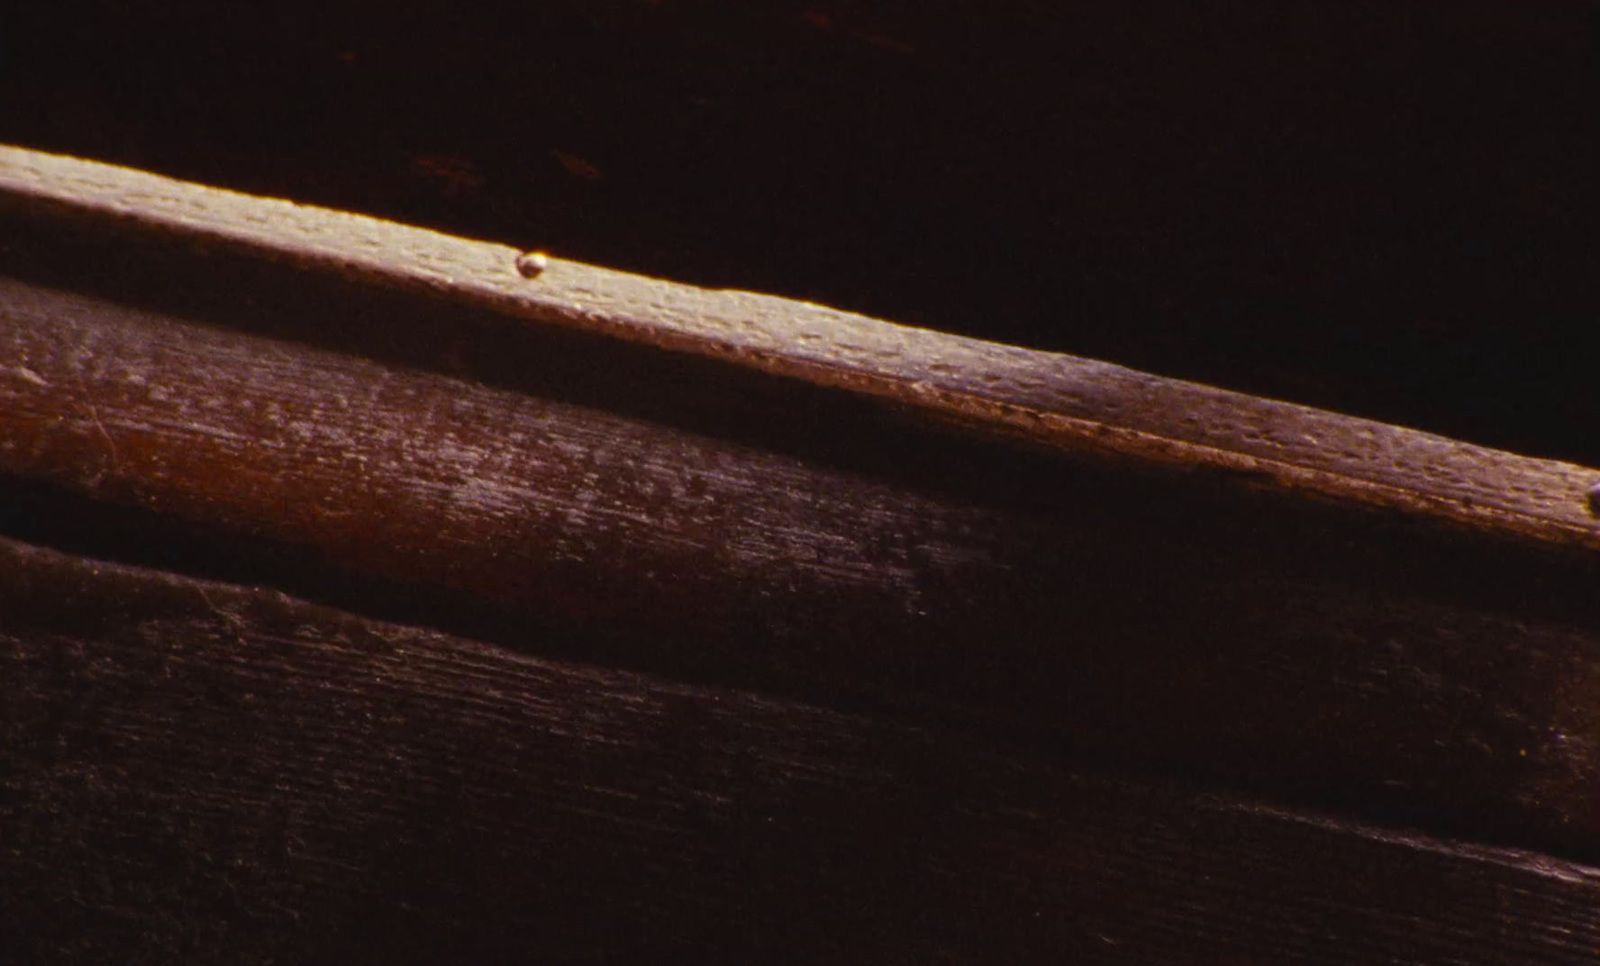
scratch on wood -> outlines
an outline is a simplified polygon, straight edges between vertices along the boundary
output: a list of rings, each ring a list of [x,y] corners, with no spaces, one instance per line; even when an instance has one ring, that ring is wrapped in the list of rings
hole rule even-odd
[[[83,396],[83,406],[108,448],[108,459],[101,467],[99,472],[91,482],[91,486],[99,486],[108,475],[117,472],[120,462],[114,439],[109,433],[94,403],[89,400],[89,391],[80,373],[74,373],[75,377]]]
[[[192,585],[210,611],[225,622],[231,629],[236,640],[240,642],[244,641],[247,635],[248,628],[236,613],[222,608],[212,599],[203,585],[197,582]]]
[[[36,372],[24,365],[18,365],[11,368],[11,371],[15,373],[21,379],[34,385],[46,388],[50,387],[50,383]]]

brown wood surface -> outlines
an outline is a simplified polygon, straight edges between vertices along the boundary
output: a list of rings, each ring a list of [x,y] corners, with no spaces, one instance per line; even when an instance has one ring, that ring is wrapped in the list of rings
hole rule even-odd
[[[1600,870],[1515,850],[1466,846],[1166,784],[1096,778],[953,731],[727,689],[540,659],[422,629],[368,620],[283,595],[97,562],[0,539],[0,791],[7,857],[0,870],[6,908],[0,931],[9,962],[662,962],[1048,962],[1282,964],[1591,963],[1600,955]]]
[[[736,362],[740,367],[899,403],[929,418],[944,418],[1058,448],[1114,454],[1136,461],[1253,474],[1318,496],[1396,509],[1546,540],[1600,548],[1585,494],[1597,473],[1566,462],[1522,457],[1421,432],[1148,374],[1064,354],[1033,351],[894,324],[804,303],[743,292],[704,289],[556,259],[531,281],[517,269],[518,250],[371,218],[195,185],[108,165],[0,146],[0,200],[20,235],[55,234],[63,221],[106,238],[51,255],[67,262],[74,285],[91,284],[109,261],[136,261],[135,250],[163,237],[203,248],[216,247],[373,282],[389,289],[437,294],[462,307],[484,307],[515,319],[596,333],[617,340]],[[9,261],[38,262],[37,252],[8,252]],[[169,272],[207,271],[198,264],[162,266]],[[45,244],[37,236],[24,249]]]
[[[785,3],[277,4],[267,11],[184,0],[160,5],[30,4],[0,15],[0,139],[507,243],[499,246],[29,151],[0,148],[0,962],[614,961],[1596,962],[1600,588],[1591,469],[1462,444],[1457,438],[1600,466],[1592,424],[1599,385],[1575,335],[1592,327],[1593,7],[1559,2],[1428,4]],[[1368,415],[1368,422],[1080,359],[925,333],[822,307],[596,269],[571,258],[707,285],[756,289]],[[547,269],[529,280],[510,245],[550,247]]]
[[[515,273],[510,251],[335,213],[243,198],[76,162],[14,154],[9,223],[32,232],[5,256],[1,464],[13,486],[12,532],[94,553],[280,586],[374,615],[419,622],[511,646],[840,703],[949,719],[1132,769],[1186,769],[1295,800],[1336,804],[1452,831],[1592,857],[1600,846],[1596,538],[1581,497],[1587,471],[1269,401],[847,317],[828,329],[823,309],[671,286],[556,262],[552,295]],[[598,307],[529,325],[577,287]],[[1097,419],[1045,404],[1092,391]],[[419,292],[416,273],[430,263],[450,281]],[[912,377],[943,363],[941,389]],[[492,300],[473,287],[520,286]]]
[[[1600,466],[1600,384],[1579,345],[1599,306],[1589,234],[1600,155],[1595,6],[1570,0],[1116,3],[1103,0],[971,0],[934,4],[884,0],[548,0],[535,4],[442,5],[435,2],[280,0],[269,14],[203,0],[164,0],[159,9],[104,0],[13,5],[0,36],[0,140],[390,219],[680,281],[769,292],[998,341],[1050,348],[1525,452]]]

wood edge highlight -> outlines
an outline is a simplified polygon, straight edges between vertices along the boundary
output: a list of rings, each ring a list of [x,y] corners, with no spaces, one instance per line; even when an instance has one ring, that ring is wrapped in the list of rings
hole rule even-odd
[[[710,290],[550,257],[539,275],[527,279],[516,267],[521,250],[365,216],[207,187],[132,169],[0,145],[0,198],[124,220],[160,233],[235,246],[391,287],[430,291],[531,322],[566,326],[670,351],[721,359],[753,370],[881,399],[939,419],[1049,447],[1176,468],[1209,468],[1251,475],[1286,490],[1584,550],[1600,550],[1600,531],[1587,509],[1587,489],[1600,472],[1574,464],[1522,456],[1414,430],[1136,371],[1112,364],[909,327],[797,301],[733,290]]]

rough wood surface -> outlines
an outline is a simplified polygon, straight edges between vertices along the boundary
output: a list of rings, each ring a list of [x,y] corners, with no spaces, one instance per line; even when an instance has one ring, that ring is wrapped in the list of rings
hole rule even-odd
[[[974,342],[742,293],[708,292],[556,261],[534,281],[517,274],[511,250],[333,212],[229,194],[99,165],[6,149],[0,211],[11,228],[0,287],[0,468],[8,480],[9,532],[99,553],[272,584],[378,616],[421,622],[536,652],[560,644],[566,655],[847,704],[908,710],[1029,737],[1055,749],[1190,770],[1290,796],[1588,857],[1600,851],[1600,599],[1581,469],[1077,360]],[[235,542],[196,566],[176,533]]]
[[[0,960],[18,961],[661,961],[1595,962],[1595,871],[1476,837],[1600,861],[1600,687],[1592,472],[1092,363],[935,336],[813,306],[605,272],[558,258],[519,282],[513,250],[0,148],[0,344],[0,531],[78,554],[0,543]],[[893,318],[1107,358],[1592,465],[1595,386],[1568,337],[1594,314],[1582,209],[1595,163],[1584,4],[1108,6],[550,2],[510,9],[309,4],[242,16],[189,0],[152,9],[32,4],[0,37],[0,138],[483,237],[539,240],[558,253],[676,279],[786,292]]]
[[[1146,460],[1259,474],[1286,488],[1600,548],[1584,495],[1596,472],[1556,461],[1526,458],[1401,428],[1145,374],[1114,365],[905,327],[813,305],[742,292],[701,289],[553,258],[537,279],[527,279],[515,268],[519,251],[503,245],[467,240],[381,220],[203,187],[109,165],[0,146],[0,201],[15,207],[61,206],[204,243],[231,245],[392,285],[446,293],[454,300],[537,322],[569,326],[678,351],[734,359],[743,366],[900,401],[923,411],[1060,446],[1104,450]]]
[[[281,595],[73,557],[0,539],[0,826],[4,831],[0,939],[11,962],[662,962],[1030,962],[1280,964],[1593,963],[1600,954],[1600,870],[1514,850],[1464,846],[1217,795],[1087,776],[953,732],[751,694],[538,659],[420,629],[370,621]]]
[[[1572,336],[1589,329],[1598,303],[1587,225],[1600,161],[1593,5],[1563,0],[1349,3],[1114,4],[1101,0],[910,2],[553,0],[517,6],[389,5],[381,18],[365,3],[283,0],[264,18],[199,0],[164,0],[159,12],[108,0],[12,5],[0,52],[0,141],[159,171],[174,177],[365,213],[681,281],[781,294],[988,339],[1057,350],[1598,467],[1600,384]]]
[[[1360,505],[1311,503],[1252,481],[1187,472],[1162,475],[947,436],[800,383],[739,382],[736,370],[677,366],[601,343],[476,341],[482,321],[464,313],[414,320],[365,294],[299,293],[332,315],[302,317],[313,329],[375,314],[388,338],[463,327],[465,338],[517,370],[514,389],[276,338],[186,321],[21,282],[0,283],[1,406],[0,470],[47,493],[13,486],[11,530],[69,546],[63,528],[88,520],[83,549],[194,570],[167,557],[184,526],[240,542],[198,569],[281,587],[362,611],[456,630],[513,647],[860,706],[905,710],[1026,736],[1053,749],[1196,771],[1297,798],[1401,815],[1435,827],[1587,855],[1600,843],[1595,749],[1600,740],[1600,657],[1590,556],[1374,514]],[[273,317],[309,307],[275,303],[259,285]]]

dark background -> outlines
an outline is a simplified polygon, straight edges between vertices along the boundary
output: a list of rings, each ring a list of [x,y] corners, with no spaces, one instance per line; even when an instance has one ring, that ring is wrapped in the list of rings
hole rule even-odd
[[[173,2],[6,4],[0,20],[0,141],[107,160],[194,180],[370,213],[692,283],[770,291],[912,323],[1078,354],[1424,428],[1512,449],[1600,465],[1600,381],[1586,334],[1596,320],[1592,233],[1596,160],[1595,3],[1101,3],[596,0],[506,4],[305,2],[253,5]]]

